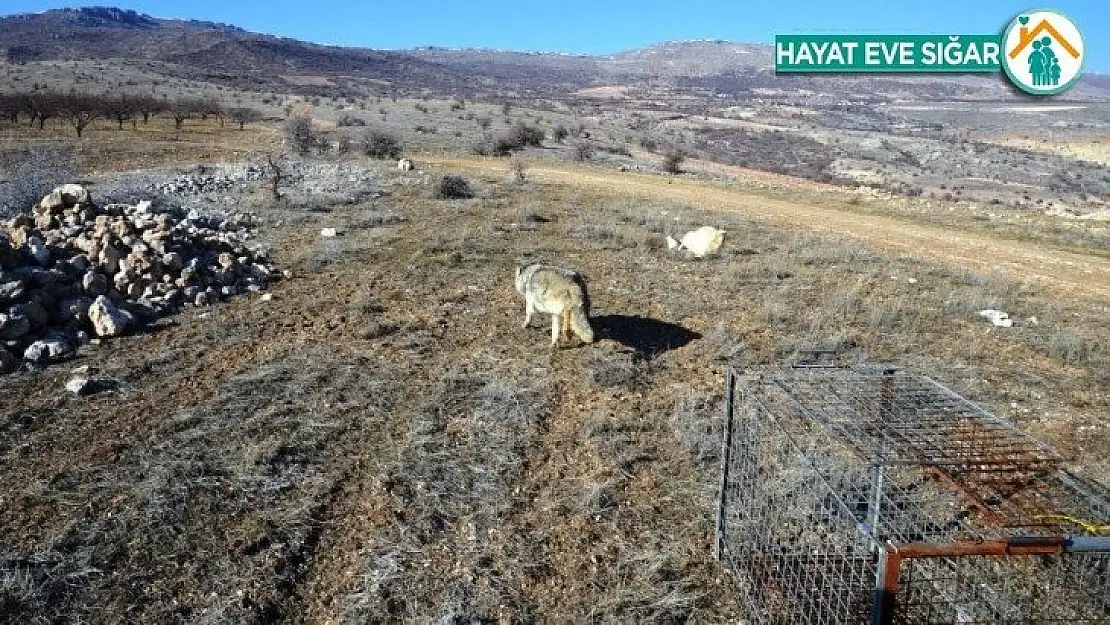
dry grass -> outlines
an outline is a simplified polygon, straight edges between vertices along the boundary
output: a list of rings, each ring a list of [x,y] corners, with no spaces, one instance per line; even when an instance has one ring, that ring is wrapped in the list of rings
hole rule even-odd
[[[51,147],[69,154],[81,172],[128,171],[185,163],[237,161],[246,158],[257,158],[269,152],[281,151],[279,130],[263,125],[248,126],[240,132],[235,124],[228,123],[222,127],[215,119],[187,121],[183,129],[175,131],[173,119],[153,117],[148,124],[139,123],[133,128],[127,124],[122,131],[111,120],[97,120],[87,129],[84,139],[77,140],[68,126],[48,123],[41,133],[22,124],[16,126],[0,121],[0,142],[5,152]]]
[[[949,268],[939,263],[782,228],[675,199],[620,199],[595,187],[560,184],[538,165],[530,165],[527,185],[508,183],[501,162],[487,171],[468,169],[483,194],[465,202],[435,201],[428,189],[446,170],[429,165],[428,183],[374,163],[380,196],[356,204],[337,202],[309,212],[295,193],[289,204],[253,199],[264,220],[262,238],[296,277],[277,285],[273,302],[238,299],[199,316],[186,312],[149,335],[122,339],[81,355],[119,383],[117,392],[86,398],[61,396],[64,368],[0,377],[0,393],[22,401],[0,407],[0,609],[20,622],[490,622],[718,622],[740,620],[752,608],[711,556],[722,363],[780,362],[813,345],[836,346],[850,359],[886,360],[939,378],[1057,447],[1087,476],[1107,479],[1104,425],[1110,329],[1100,304],[1087,297],[1064,298],[1033,283]],[[531,259],[559,260],[588,275],[599,342],[553,352],[546,327],[519,328],[524,305],[510,285],[513,266]],[[671,254],[657,243],[662,236],[709,223],[729,231],[722,255],[699,262]],[[973,313],[983,306],[1000,307],[1028,323],[997,330]],[[324,225],[346,233],[325,241],[317,235]]]

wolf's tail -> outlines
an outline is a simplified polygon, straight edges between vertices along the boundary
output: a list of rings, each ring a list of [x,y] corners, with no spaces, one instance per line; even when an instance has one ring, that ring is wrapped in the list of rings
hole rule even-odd
[[[586,305],[579,304],[573,307],[570,312],[570,325],[573,332],[585,343],[592,343],[594,340],[594,333],[589,321]]]

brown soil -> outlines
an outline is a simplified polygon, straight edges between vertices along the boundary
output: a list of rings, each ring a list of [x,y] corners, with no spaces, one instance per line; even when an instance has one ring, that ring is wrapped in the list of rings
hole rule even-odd
[[[312,213],[287,205],[261,207],[275,255],[296,277],[274,285],[271,303],[251,297],[181,314],[143,333],[87,350],[73,363],[0,378],[0,609],[18,621],[335,623],[400,621],[733,622],[754,609],[711,555],[723,363],[781,362],[799,347],[832,342],[852,354],[909,365],[951,384],[1056,446],[1087,473],[1105,478],[1105,351],[1058,355],[1047,347],[1049,327],[1081,341],[1104,331],[1110,261],[821,206],[797,204],[718,184],[543,163],[530,166],[525,185],[510,185],[505,161],[433,157],[429,174],[464,170],[477,178],[480,199],[446,202],[430,199],[420,177],[375,164],[392,193],[372,205],[343,205]],[[553,259],[589,276],[599,342],[552,351],[547,327],[520,328],[524,306],[511,286],[515,264]],[[662,234],[713,222],[730,231],[725,255],[703,262],[667,253]],[[1042,329],[995,333],[961,303],[966,294],[999,299],[1044,318]],[[93,364],[116,390],[81,399],[63,391],[70,365]],[[405,218],[401,224],[368,227],[367,212],[386,209]],[[835,235],[886,255],[816,238],[799,239],[793,230]],[[1017,282],[968,281],[964,270],[1004,273]],[[334,240],[317,237],[320,227],[337,225],[348,231]],[[889,275],[919,276],[915,286],[889,280]]]

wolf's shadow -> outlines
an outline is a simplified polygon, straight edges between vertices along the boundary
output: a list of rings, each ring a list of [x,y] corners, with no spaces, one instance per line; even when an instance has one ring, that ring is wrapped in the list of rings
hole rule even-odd
[[[694,340],[701,338],[700,334],[673,323],[640,316],[614,315],[602,315],[590,319],[592,325],[598,338],[613,340],[633,350],[638,359],[649,360],[670,350],[684,346]]]

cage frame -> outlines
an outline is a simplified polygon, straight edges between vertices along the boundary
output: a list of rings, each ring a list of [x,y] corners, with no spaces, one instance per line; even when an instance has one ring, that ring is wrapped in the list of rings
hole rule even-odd
[[[880,469],[875,477],[881,483],[884,467],[897,464],[928,473],[939,483],[950,487],[970,509],[978,509],[985,523],[1006,521],[966,485],[961,483],[960,467],[998,468],[1003,477],[1019,472],[1059,479],[1061,485],[1088,499],[1103,520],[1110,509],[1110,498],[1104,490],[1090,490],[1086,484],[1064,469],[1064,460],[1044,444],[927,376],[911,374],[889,365],[846,366],[820,361],[825,352],[816,352],[817,361],[784,366],[762,366],[744,371],[735,366],[726,366],[724,414],[720,459],[721,467],[715,523],[714,557],[720,562],[730,564],[734,575],[741,576],[739,565],[728,556],[728,508],[737,439],[738,386],[742,383],[752,384],[766,374],[787,375],[800,371],[807,375],[841,372],[875,376],[883,380],[879,397],[885,398],[889,389],[885,380],[900,376],[923,381],[931,391],[967,409],[970,414],[981,417],[985,426],[1004,433],[1007,446],[998,465],[990,465],[986,456],[972,454],[957,462],[923,462],[921,458],[893,458],[888,450],[871,457],[857,445],[858,459]],[[1110,536],[1074,534],[1062,523],[1053,527],[1051,521],[1028,529],[1000,527],[995,534],[950,540],[910,540],[884,539],[877,530],[877,515],[873,523],[857,523],[856,529],[869,545],[874,567],[867,622],[877,625],[907,622],[899,611],[899,599],[909,567],[917,563],[964,558],[1007,558],[1038,557],[1061,558],[1076,554],[1088,554],[1101,561],[1101,584],[1110,588],[1104,572],[1110,560]],[[828,434],[844,436],[851,434],[803,408],[800,412]],[[1101,603],[1105,618],[1094,621],[1110,623],[1110,598]],[[836,501],[851,516],[844,500]],[[877,494],[882,488],[871,483]]]

